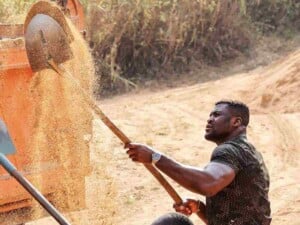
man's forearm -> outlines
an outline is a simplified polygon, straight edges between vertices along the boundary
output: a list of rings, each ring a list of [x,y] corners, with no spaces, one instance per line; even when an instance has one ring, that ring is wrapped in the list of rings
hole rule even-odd
[[[213,178],[208,174],[202,170],[200,169],[195,168],[186,166],[179,163],[163,155],[160,160],[156,163],[156,167],[160,170],[179,184],[189,190],[196,193],[203,195],[209,195],[208,190],[209,190],[208,185],[213,182]]]

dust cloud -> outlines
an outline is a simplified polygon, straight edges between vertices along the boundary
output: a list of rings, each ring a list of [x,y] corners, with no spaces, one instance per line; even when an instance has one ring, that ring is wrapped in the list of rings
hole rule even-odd
[[[80,33],[68,22],[75,39],[71,44],[71,49],[73,54],[73,58],[62,65],[69,75],[74,77],[62,76],[51,69],[45,69],[35,74],[31,81],[30,88],[35,109],[32,119],[34,126],[34,130],[29,147],[34,154],[30,155],[31,159],[37,166],[37,170],[46,163],[49,165],[57,165],[61,168],[57,172],[57,176],[53,181],[55,184],[53,191],[49,196],[56,206],[64,212],[66,211],[82,209],[81,215],[77,216],[70,213],[66,215],[72,224],[83,224],[89,222],[89,224],[112,224],[113,220],[111,216],[114,212],[114,184],[105,165],[109,162],[109,155],[102,154],[98,154],[95,160],[89,158],[94,153],[93,142],[97,141],[93,135],[93,113],[86,101],[84,94],[92,95],[94,79],[93,61],[85,42]],[[34,182],[42,190],[44,189],[42,180],[42,176]],[[34,212],[38,218],[41,212],[38,206]],[[88,198],[98,199],[98,201],[91,202]],[[89,185],[94,181],[99,185],[95,186]],[[81,93],[83,88],[85,93]],[[101,140],[101,136],[96,138]],[[110,198],[108,202],[106,198]]]

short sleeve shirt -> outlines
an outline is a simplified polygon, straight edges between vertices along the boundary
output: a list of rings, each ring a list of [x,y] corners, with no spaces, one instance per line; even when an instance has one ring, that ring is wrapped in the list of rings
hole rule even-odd
[[[224,164],[230,167],[234,170],[236,175],[233,181],[226,187],[215,195],[211,197],[206,197],[206,216],[210,225],[269,225],[271,221],[270,212],[270,203],[268,199],[269,183],[269,176],[261,154],[257,151],[253,145],[249,143],[245,135],[240,135],[234,139],[226,142],[216,147],[213,152],[211,158],[211,162],[215,162]]]

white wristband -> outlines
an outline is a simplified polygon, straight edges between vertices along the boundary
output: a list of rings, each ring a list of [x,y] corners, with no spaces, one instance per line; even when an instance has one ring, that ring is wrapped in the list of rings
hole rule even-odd
[[[156,152],[152,153],[152,163],[155,164],[160,160],[162,155],[160,153]]]

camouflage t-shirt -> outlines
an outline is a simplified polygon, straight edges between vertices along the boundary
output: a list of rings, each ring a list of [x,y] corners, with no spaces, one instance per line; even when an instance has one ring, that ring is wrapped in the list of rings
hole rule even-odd
[[[211,158],[211,162],[216,162],[225,164],[234,169],[236,175],[234,181],[225,188],[214,196],[206,198],[206,216],[209,222],[208,225],[269,225],[271,221],[270,212],[270,203],[268,199],[269,181],[269,176],[262,157],[260,153],[256,151],[255,147],[247,141],[246,135],[240,135],[234,139],[226,142],[216,147],[213,152]]]

